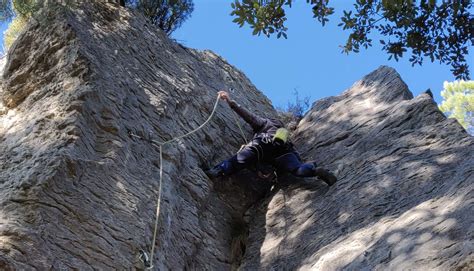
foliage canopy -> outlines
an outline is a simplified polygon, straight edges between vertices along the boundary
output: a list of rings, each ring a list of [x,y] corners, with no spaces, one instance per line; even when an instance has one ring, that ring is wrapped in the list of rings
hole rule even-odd
[[[181,26],[183,22],[189,18],[194,9],[194,4],[192,0],[125,0],[122,1],[124,5],[138,10],[144,14],[151,22],[152,24],[157,26],[168,34],[170,34]]]
[[[181,26],[183,22],[189,18],[194,8],[193,0],[121,0],[117,3],[138,10],[144,14],[150,21],[154,25],[165,31],[168,35]],[[45,5],[48,1],[44,0],[0,0],[0,21],[6,21],[11,19],[15,16],[18,16],[28,18],[35,14],[39,9]],[[68,6],[72,6],[77,3],[77,1],[71,0],[63,0],[61,3]]]
[[[469,68],[466,58],[469,46],[474,45],[474,19],[470,11],[474,6],[473,2],[469,0],[444,0],[437,4],[435,0],[423,0],[419,1],[407,0],[355,0],[354,10],[344,10],[339,25],[344,30],[350,31],[346,44],[342,46],[343,53],[358,52],[362,47],[366,49],[374,43],[370,36],[372,32],[377,32],[384,38],[379,41],[382,46],[382,50],[388,53],[390,59],[399,60],[407,51],[411,50],[410,62],[414,65],[421,65],[427,57],[432,63],[436,60],[451,66],[451,70],[457,79],[469,79]],[[253,29],[253,35],[263,34],[269,37],[276,34],[277,38],[283,37],[287,39],[286,15],[285,10],[293,5],[294,0],[233,0],[231,15],[235,17],[233,21],[241,27],[247,24]],[[313,17],[324,26],[329,20],[329,16],[334,14],[334,8],[329,5],[329,0],[305,0],[312,7]]]

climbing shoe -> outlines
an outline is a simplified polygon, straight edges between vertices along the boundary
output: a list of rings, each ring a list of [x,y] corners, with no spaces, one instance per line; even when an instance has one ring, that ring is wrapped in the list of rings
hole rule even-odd
[[[337,180],[336,176],[328,170],[321,167],[315,167],[314,170],[314,175],[318,177],[325,182],[328,186],[332,186]]]
[[[220,177],[224,175],[224,173],[223,169],[219,166],[216,166],[210,169],[205,171],[205,173],[210,179],[214,179]]]

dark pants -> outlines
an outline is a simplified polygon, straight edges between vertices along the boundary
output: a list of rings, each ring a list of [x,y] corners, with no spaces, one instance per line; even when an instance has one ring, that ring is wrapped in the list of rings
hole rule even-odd
[[[298,154],[294,150],[289,150],[285,147],[276,145],[272,143],[263,143],[259,140],[255,140],[250,144],[244,146],[237,154],[217,165],[219,167],[223,170],[223,175],[230,175],[243,169],[255,166],[259,163],[263,163],[273,165],[278,171],[288,172],[298,177],[310,177],[315,176],[313,169],[317,166],[313,163],[302,163]]]

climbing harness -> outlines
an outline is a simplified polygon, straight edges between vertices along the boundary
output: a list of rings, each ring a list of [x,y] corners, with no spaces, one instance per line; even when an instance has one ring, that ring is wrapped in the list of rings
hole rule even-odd
[[[214,106],[207,120],[203,122],[200,126],[180,136],[175,137],[167,141],[158,141],[151,139],[147,139],[141,136],[135,134],[130,131],[129,134],[132,137],[149,142],[153,145],[159,148],[160,165],[159,182],[158,195],[153,234],[151,251],[149,256],[144,250],[140,251],[139,259],[142,261],[147,269],[153,269],[153,259],[157,234],[159,220],[160,210],[160,206],[162,194],[163,167],[163,155],[162,151],[164,146],[191,135],[195,133],[201,129],[211,120],[214,115],[217,108],[219,102],[220,96],[218,95],[215,102]],[[247,142],[245,135],[239,121],[236,119],[234,114],[234,119],[238,126],[242,136],[245,142]],[[233,92],[232,87],[229,91]]]
[[[264,181],[267,181],[273,183],[277,183],[278,179],[278,175],[275,169],[272,165],[264,163],[258,163],[256,166],[255,170],[256,170],[258,178]]]

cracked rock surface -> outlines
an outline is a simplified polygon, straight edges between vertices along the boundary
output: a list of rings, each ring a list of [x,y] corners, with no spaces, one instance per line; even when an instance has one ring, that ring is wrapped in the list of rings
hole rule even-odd
[[[245,270],[264,269],[342,270],[468,270],[473,268],[474,211],[473,206],[474,171],[474,139],[454,120],[445,118],[429,95],[423,94],[414,98],[395,70],[387,67],[381,67],[366,76],[340,95],[316,101],[293,135],[296,145],[300,147],[303,157],[316,160],[319,164],[333,170],[340,180],[332,187],[304,182],[287,184],[269,198],[254,212],[246,254],[241,267]]]
[[[165,34],[148,25],[141,16],[110,4],[87,5],[73,12],[53,7],[46,14],[50,20],[29,23],[28,29],[12,46],[3,76],[1,96],[5,110],[0,119],[0,269],[31,269],[128,270],[140,266],[137,257],[140,250],[150,250],[159,180],[159,151],[148,143],[130,138],[129,131],[164,141],[197,127],[207,119],[214,105],[218,90],[233,87],[239,103],[267,115],[276,114],[268,99],[257,90],[241,72],[210,51],[202,52],[182,47],[168,39]],[[155,269],[229,269],[231,265],[232,226],[261,192],[250,183],[247,189],[228,180],[228,186],[216,186],[204,175],[202,168],[227,157],[239,148],[242,140],[231,109],[221,102],[212,121],[196,134],[164,147],[164,167],[163,190],[155,265]]]
[[[269,192],[269,184],[256,180],[253,173],[245,172],[228,179],[209,180],[202,170],[233,154],[243,142],[232,111],[226,104],[219,104],[215,116],[207,126],[196,134],[164,147],[163,191],[154,265],[154,270],[296,270],[388,270],[468,270],[473,268],[473,220],[474,141],[457,122],[445,118],[428,95],[413,96],[394,69],[381,66],[340,95],[318,100],[293,132],[293,139],[304,159],[312,159],[337,173],[339,180],[332,188],[315,179],[302,180],[285,178]],[[43,11],[45,20],[32,21],[11,48],[4,69],[0,94],[0,270],[131,270],[144,268],[138,259],[139,250],[150,250],[159,181],[159,151],[147,142],[129,137],[129,132],[163,141],[198,127],[211,113],[218,89],[236,88],[232,94],[239,103],[260,115],[277,116],[270,101],[238,70],[214,53],[186,48],[170,40],[138,14],[112,4],[98,3],[78,6],[72,10],[54,5]],[[251,138],[250,128],[244,125],[246,137]]]

